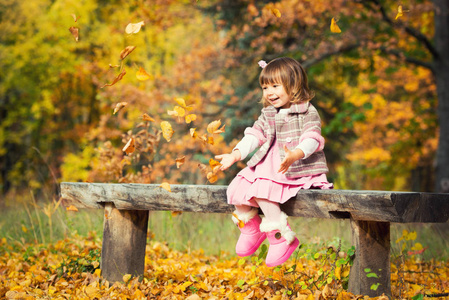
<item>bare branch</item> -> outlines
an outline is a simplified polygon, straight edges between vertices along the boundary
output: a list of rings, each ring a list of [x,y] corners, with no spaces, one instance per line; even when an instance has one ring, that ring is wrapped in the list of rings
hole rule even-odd
[[[350,45],[337,49],[336,50],[324,53],[321,56],[302,62],[301,63],[305,69],[320,62],[334,55],[341,54],[347,52],[348,52],[359,47],[360,46],[359,42],[354,44]]]

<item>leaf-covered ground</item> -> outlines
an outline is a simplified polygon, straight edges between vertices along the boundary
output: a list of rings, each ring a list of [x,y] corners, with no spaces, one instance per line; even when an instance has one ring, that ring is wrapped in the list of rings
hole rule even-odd
[[[63,240],[47,245],[25,244],[18,242],[11,244],[4,239],[0,240],[0,299],[372,299],[368,297],[358,296],[345,292],[348,270],[344,252],[334,253],[336,249],[309,250],[304,247],[298,251],[296,257],[280,268],[267,268],[259,257],[240,259],[236,257],[221,259],[216,256],[207,256],[201,251],[181,252],[172,250],[162,242],[150,242],[147,246],[144,278],[133,278],[125,273],[123,277],[124,283],[110,284],[101,277],[100,260],[101,245],[97,238],[91,236]],[[419,261],[415,256],[398,258],[400,265],[392,264],[392,287],[394,298],[421,299],[426,295],[442,296],[449,292],[449,266],[448,262],[426,261]]]

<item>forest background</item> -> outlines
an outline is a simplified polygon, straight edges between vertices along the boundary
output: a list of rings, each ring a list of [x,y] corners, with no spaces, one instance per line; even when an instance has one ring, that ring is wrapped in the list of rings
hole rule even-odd
[[[177,0],[136,1],[66,0],[0,0],[0,170],[1,206],[6,210],[18,203],[41,203],[49,216],[59,200],[59,181],[163,183],[178,184],[227,184],[245,164],[240,163],[225,173],[210,174],[209,163],[214,156],[228,151],[242,138],[244,129],[252,124],[260,113],[259,60],[269,61],[280,56],[290,56],[301,62],[307,70],[310,86],[316,95],[312,102],[321,114],[326,145],[325,151],[330,169],[328,178],[339,189],[365,189],[448,192],[449,126],[449,80],[449,11],[447,1],[414,0],[410,1],[311,1],[289,0],[273,1],[227,0],[199,1]],[[130,139],[134,144],[134,153],[122,151]],[[140,24],[127,34],[126,28],[129,23]],[[333,18],[341,31],[330,29]]]

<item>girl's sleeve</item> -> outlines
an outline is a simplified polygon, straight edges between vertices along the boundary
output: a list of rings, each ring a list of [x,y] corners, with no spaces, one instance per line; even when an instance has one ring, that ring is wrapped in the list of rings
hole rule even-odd
[[[324,147],[325,142],[324,138],[321,134],[321,120],[317,111],[313,110],[305,116],[303,131],[303,132],[300,139],[300,144],[304,141],[310,139],[312,139],[318,142],[318,148],[314,151],[319,151],[323,149]]]
[[[259,140],[253,135],[245,135],[243,139],[237,144],[233,150],[237,149],[240,151],[241,155],[241,160],[244,160],[248,155],[250,153],[256,149],[259,145]]]
[[[319,142],[314,139],[310,138],[300,141],[302,142],[294,149],[300,149],[304,152],[305,156],[301,159],[305,159],[307,158],[315,152],[319,147]]]
[[[258,146],[261,146],[267,140],[265,126],[267,122],[264,112],[262,110],[262,114],[259,117],[255,122],[253,126],[251,127],[246,128],[244,132],[245,136],[250,135],[254,136],[258,141]]]

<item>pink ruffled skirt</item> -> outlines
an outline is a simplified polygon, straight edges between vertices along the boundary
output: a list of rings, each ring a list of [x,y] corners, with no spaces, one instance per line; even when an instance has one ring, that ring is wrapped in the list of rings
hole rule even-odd
[[[252,168],[247,167],[240,171],[227,188],[227,195],[228,203],[234,205],[242,205],[259,207],[254,198],[266,199],[278,203],[284,203],[293,197],[302,189],[333,189],[333,184],[328,182],[326,174],[321,174],[310,176],[295,178],[288,178],[283,174],[278,172],[281,161],[276,140],[266,156],[259,164]]]

